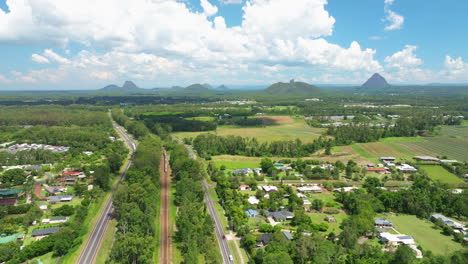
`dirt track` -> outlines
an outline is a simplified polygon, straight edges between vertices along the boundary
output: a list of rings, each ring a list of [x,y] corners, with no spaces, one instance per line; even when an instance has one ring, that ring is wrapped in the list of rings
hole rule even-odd
[[[163,149],[163,153],[160,166],[161,174],[161,198],[160,221],[160,246],[159,263],[164,264],[168,264],[172,263],[171,256],[172,258],[172,239],[170,217],[170,193],[171,195],[170,186],[170,170],[169,166],[168,159],[165,149]]]

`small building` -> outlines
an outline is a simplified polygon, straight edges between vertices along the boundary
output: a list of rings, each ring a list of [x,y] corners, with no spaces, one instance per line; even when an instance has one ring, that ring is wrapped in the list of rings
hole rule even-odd
[[[254,168],[253,171],[256,175],[260,176],[262,173],[263,172],[261,168]]]
[[[456,160],[440,160],[441,163],[451,164],[454,163],[458,163],[458,161]]]
[[[322,192],[322,188],[316,185],[312,186],[302,186],[297,188],[298,191],[303,193],[307,193],[311,192],[316,193],[320,193]]]
[[[260,201],[255,196],[251,196],[248,198],[248,202],[252,205],[258,205]]]
[[[452,194],[462,194],[463,193],[463,189],[453,189],[452,192]]]
[[[350,192],[359,188],[355,187],[342,187],[340,188],[334,188],[333,191],[336,192]]]
[[[396,159],[395,157],[381,157],[378,159],[385,163],[392,162],[393,164],[396,160]]]
[[[40,239],[47,236],[51,234],[53,234],[60,230],[61,227],[54,227],[50,228],[42,229],[37,229],[33,231],[31,236],[33,237],[37,237],[35,238]]]
[[[283,233],[284,237],[288,240],[293,240],[293,237],[291,233],[286,231],[281,232]]]
[[[83,172],[71,171],[65,171],[67,172],[63,172],[62,175],[63,176],[75,176],[84,175]]]
[[[277,167],[278,170],[285,171],[292,170],[292,167],[288,166],[283,166],[281,167]]]
[[[464,225],[454,221],[450,219],[443,215],[439,214],[433,214],[435,215],[431,215],[431,220],[434,222],[438,220],[438,219],[442,220],[444,224],[453,228],[454,229],[463,229],[464,227]]]
[[[274,163],[274,166],[277,167],[284,167],[284,164],[282,163]]]
[[[276,186],[264,185],[266,186],[262,186],[263,190],[266,192],[274,192],[278,191],[278,188]]]
[[[17,199],[6,199],[4,200],[0,200],[0,206],[13,206],[17,203]]]
[[[393,223],[382,218],[378,218],[374,219],[374,226],[380,228],[389,228],[393,227]]]
[[[406,245],[414,245],[415,243],[414,238],[410,236],[401,234],[391,234],[387,232],[381,232],[379,235],[379,241],[383,243],[387,244],[391,246]]]
[[[303,204],[306,205],[311,205],[311,202],[309,200],[305,199],[303,199]]]
[[[249,168],[244,168],[246,169],[242,169],[233,171],[234,174],[247,174],[252,173],[252,170]]]
[[[0,189],[0,196],[3,198],[12,197],[12,198],[17,196],[17,195],[21,193],[21,190],[15,189]]]
[[[418,249],[416,245],[408,245],[408,247],[409,247],[415,252],[416,256],[416,258],[420,259],[423,258],[423,254],[422,254],[421,250]]]
[[[60,196],[50,196],[47,198],[48,202],[54,203],[61,202],[68,202],[72,201],[73,197],[72,195],[64,195]]]
[[[48,218],[41,220],[42,224],[55,224],[64,223],[68,221],[70,219],[67,217],[55,217],[53,218]]]
[[[385,168],[368,167],[367,167],[364,169],[368,172],[372,172],[383,173],[387,172],[387,169]]]
[[[334,216],[328,215],[327,216],[327,221],[330,223],[336,223],[337,222]]]
[[[416,168],[408,164],[402,164],[402,165],[397,167],[398,170],[404,172],[416,172],[417,170]]]
[[[275,212],[271,212],[267,213],[267,216],[272,217],[275,221],[279,222],[282,221],[289,220],[293,219],[294,216],[292,212],[286,211],[277,211]]]
[[[67,188],[63,186],[45,186],[45,191],[51,194],[56,194],[60,193],[68,191],[67,190]]]
[[[266,246],[269,242],[271,238],[274,235],[270,233],[265,233],[267,234],[262,234],[260,241],[261,242],[257,245],[261,247],[263,246]]]
[[[440,159],[435,157],[429,156],[415,156],[412,158],[418,161],[429,162],[439,162],[440,160]]]
[[[14,235],[6,236],[0,236],[0,244],[4,244],[17,241],[18,240],[23,240],[25,236],[24,234],[12,234]]]
[[[75,177],[60,177],[62,178],[58,178],[57,181],[64,184],[75,184],[77,180],[77,178]]]
[[[40,204],[39,207],[39,209],[43,210],[47,210],[48,208],[49,207],[45,204]]]
[[[249,218],[253,218],[258,216],[259,215],[257,211],[252,209],[248,209],[250,210],[246,210],[245,212]]]
[[[239,188],[240,191],[243,191],[250,190],[250,186],[248,185],[240,185]]]

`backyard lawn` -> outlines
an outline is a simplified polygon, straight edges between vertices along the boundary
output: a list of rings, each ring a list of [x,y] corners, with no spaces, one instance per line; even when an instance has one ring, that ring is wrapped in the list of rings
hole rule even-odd
[[[446,236],[441,234],[441,230],[434,228],[434,224],[428,220],[424,220],[411,215],[399,215],[397,216],[388,216],[387,219],[393,223],[397,231],[403,234],[413,236],[417,244],[421,246],[424,250],[431,250],[436,255],[448,255],[463,248],[461,244],[454,241],[452,236]]]

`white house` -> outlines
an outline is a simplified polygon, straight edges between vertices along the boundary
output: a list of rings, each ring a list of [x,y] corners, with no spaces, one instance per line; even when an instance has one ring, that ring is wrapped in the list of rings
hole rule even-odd
[[[359,188],[355,187],[343,187],[341,188],[334,188],[333,191],[338,192],[350,192]]]
[[[258,200],[255,196],[251,196],[248,198],[248,202],[253,205],[258,205],[259,203],[259,198]]]
[[[390,245],[394,246],[403,245],[415,245],[415,242],[413,237],[407,235],[401,234],[391,234],[387,232],[381,232],[379,235],[379,240],[384,243]]]
[[[64,223],[68,221],[68,217],[54,217],[56,218],[44,219],[42,220],[42,224],[53,224]]]
[[[397,169],[403,172],[416,172],[417,170],[416,168],[410,165],[406,164],[402,164],[402,165],[397,167]]]
[[[250,186],[248,185],[240,185],[239,188],[240,191],[245,191],[250,189]]]
[[[266,192],[274,192],[278,191],[278,188],[276,186],[264,185],[266,186],[262,186],[263,190]]]
[[[297,188],[298,191],[301,192],[305,193],[309,192],[320,193],[322,192],[322,188],[316,185],[312,186],[302,186]]]

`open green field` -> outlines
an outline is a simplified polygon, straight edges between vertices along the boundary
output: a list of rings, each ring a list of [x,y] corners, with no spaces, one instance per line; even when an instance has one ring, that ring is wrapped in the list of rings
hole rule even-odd
[[[446,236],[441,233],[441,230],[434,228],[434,224],[428,220],[423,220],[411,215],[399,215],[397,216],[387,216],[386,218],[393,223],[397,231],[403,234],[413,236],[417,244],[421,246],[425,250],[431,250],[436,255],[448,255],[464,248],[461,244],[454,241],[452,236]]]
[[[452,137],[461,139],[468,140],[468,125],[464,126],[442,126],[440,133],[443,136]]]
[[[449,184],[457,184],[464,183],[464,181],[455,175],[451,173],[444,168],[440,166],[436,165],[422,165],[421,168],[425,171],[426,171],[428,175],[432,180],[436,180]]]
[[[468,161],[468,141],[456,138],[433,137],[429,138],[425,138],[425,141],[421,142],[405,142],[397,143],[419,155],[440,156],[446,156],[450,159],[456,159],[462,161]]]
[[[340,226],[343,221],[347,216],[347,215],[343,213],[335,214],[331,215],[334,216],[337,222],[335,223],[330,223],[329,224],[327,220],[325,220],[328,214],[322,213],[307,213],[311,218],[312,219],[312,223],[317,224],[326,223],[330,226],[326,232],[327,234],[333,232],[338,235],[342,230],[339,226]]]
[[[264,127],[249,127],[227,126],[219,126],[217,130],[212,132],[210,132],[220,136],[225,136],[230,135],[254,138],[261,142],[265,142],[283,140],[294,140],[298,138],[304,142],[310,142],[319,137],[325,129],[319,128],[313,128],[306,124],[302,118],[290,118],[288,122],[284,122]],[[180,138],[195,137],[200,134],[208,133],[206,132],[178,132],[173,134]]]

